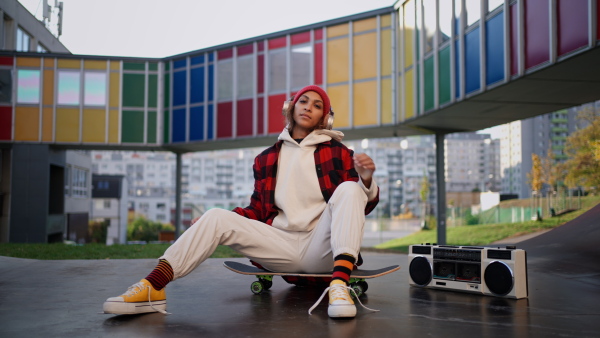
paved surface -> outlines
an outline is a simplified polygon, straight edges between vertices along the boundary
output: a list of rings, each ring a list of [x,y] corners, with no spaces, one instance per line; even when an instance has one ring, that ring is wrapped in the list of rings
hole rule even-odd
[[[371,280],[369,289],[362,301],[369,307],[382,310],[374,314],[359,308],[357,317],[352,320],[332,320],[327,317],[327,306],[325,301],[309,316],[307,311],[320,295],[322,290],[293,287],[277,277],[270,292],[254,296],[249,289],[254,277],[235,274],[221,266],[224,259],[210,259],[188,276],[169,285],[167,291],[169,316],[155,313],[135,316],[116,316],[100,314],[104,299],[121,294],[126,288],[146,275],[155,265],[156,260],[41,261],[0,257],[0,337],[256,337],[421,337],[598,337],[600,325],[600,248],[600,205],[573,222],[518,244],[528,251],[529,299],[515,300],[463,293],[408,287],[407,256],[398,254],[365,253],[365,268],[375,268],[395,264],[404,267],[398,272]]]

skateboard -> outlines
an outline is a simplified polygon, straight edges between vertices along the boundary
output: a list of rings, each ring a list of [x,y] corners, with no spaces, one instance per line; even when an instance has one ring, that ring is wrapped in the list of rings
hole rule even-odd
[[[254,266],[232,261],[225,261],[224,265],[227,269],[240,274],[256,276],[259,279],[251,284],[251,291],[255,294],[259,294],[268,289],[272,286],[274,276],[309,277],[317,278],[332,277],[332,272],[314,273],[297,273],[275,272],[261,269]],[[383,268],[374,270],[365,270],[359,269],[352,271],[349,284],[354,290],[358,298],[367,291],[368,285],[365,279],[376,278],[396,271],[400,269],[400,265],[394,265]]]

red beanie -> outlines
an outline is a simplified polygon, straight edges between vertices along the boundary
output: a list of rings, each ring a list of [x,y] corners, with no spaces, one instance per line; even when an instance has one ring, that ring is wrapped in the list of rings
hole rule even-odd
[[[330,102],[329,98],[327,94],[323,89],[318,86],[314,85],[309,85],[299,90],[295,95],[293,100],[293,104],[295,105],[304,92],[313,91],[317,93],[321,96],[323,103],[323,114],[324,116],[328,114],[330,110]]]

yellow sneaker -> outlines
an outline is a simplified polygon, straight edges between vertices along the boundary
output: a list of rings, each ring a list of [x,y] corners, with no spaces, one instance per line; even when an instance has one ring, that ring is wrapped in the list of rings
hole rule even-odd
[[[355,317],[357,311],[353,301],[349,293],[348,289],[350,289],[343,281],[337,280],[333,280],[330,285],[329,290],[329,302],[328,313],[329,317],[334,318],[348,318]]]
[[[108,298],[104,303],[103,306],[104,313],[115,314],[136,314],[152,312],[160,312],[166,315],[166,293],[164,288],[159,291],[154,289],[147,279],[142,279],[141,281],[129,287],[127,291],[123,294],[121,296]]]

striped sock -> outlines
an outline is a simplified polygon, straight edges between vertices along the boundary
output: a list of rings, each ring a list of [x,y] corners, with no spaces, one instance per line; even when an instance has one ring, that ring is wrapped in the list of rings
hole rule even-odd
[[[159,290],[163,289],[169,282],[173,280],[174,275],[173,270],[171,266],[167,260],[161,259],[156,267],[146,278],[150,283],[154,289]]]
[[[341,254],[336,256],[334,260],[334,264],[332,280],[339,280],[343,281],[348,284],[353,267],[355,262],[355,258],[348,254]]]

